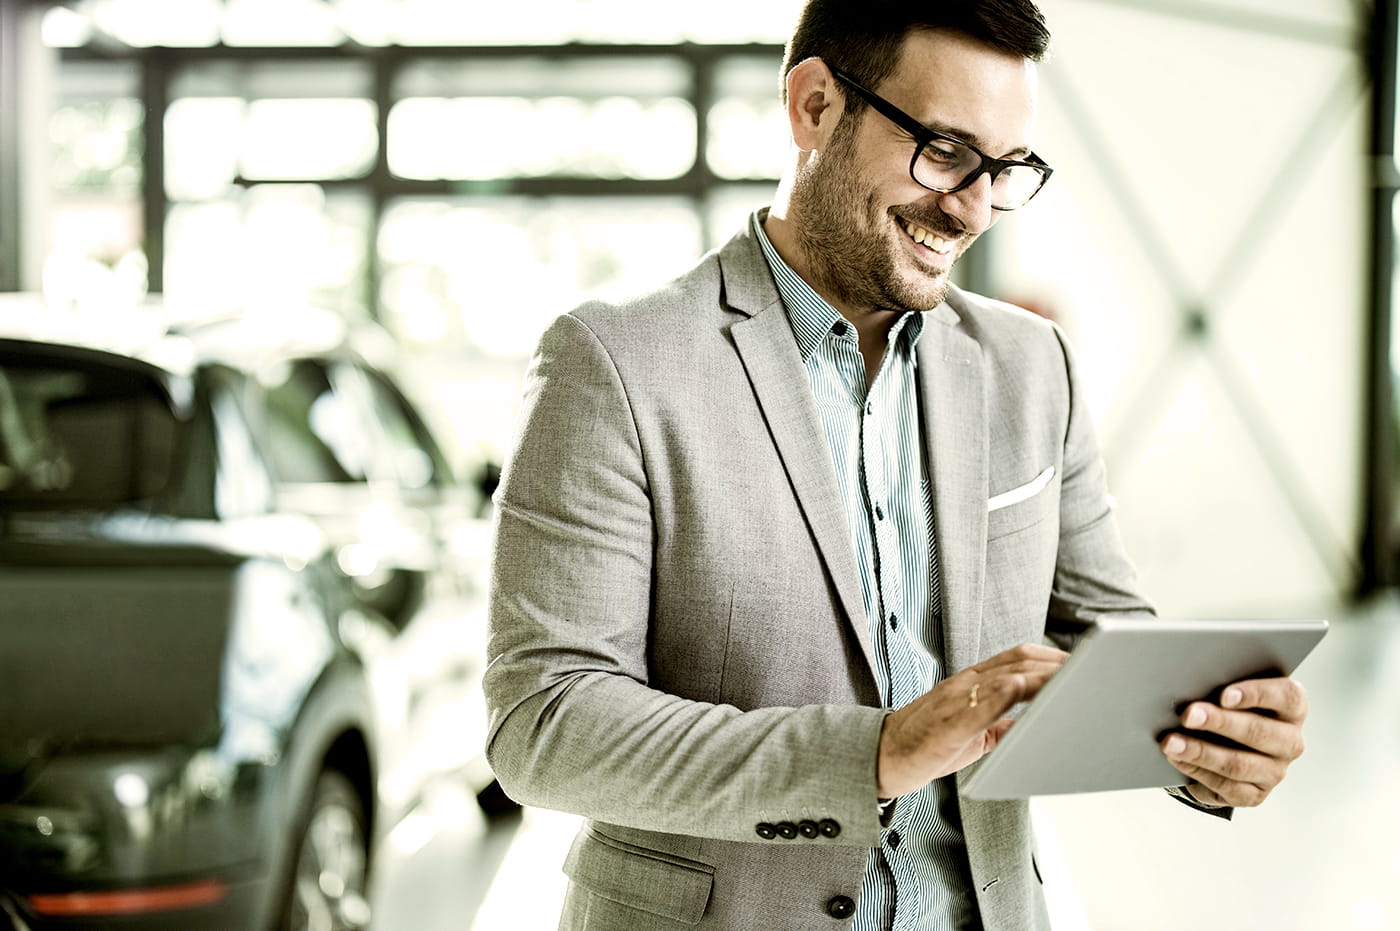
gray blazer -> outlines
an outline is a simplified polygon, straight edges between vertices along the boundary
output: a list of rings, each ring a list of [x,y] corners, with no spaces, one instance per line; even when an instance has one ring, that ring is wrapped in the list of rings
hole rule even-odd
[[[571,881],[561,928],[610,931],[685,929],[830,929],[832,900],[857,896],[869,848],[879,845],[875,768],[882,710],[854,557],[830,458],[788,317],[755,239],[747,229],[668,287],[623,305],[588,304],[557,320],[544,335],[528,372],[521,436],[499,487],[485,689],[490,711],[489,758],[506,792],[524,804],[582,814],[587,820],[564,865]],[[930,316],[918,348],[950,671],[1109,611],[1147,610],[1115,530],[1099,452],[1063,338],[1054,325],[1016,308],[956,290]],[[978,903],[987,931],[1047,927],[1025,803],[962,801],[962,816]],[[797,826],[796,837],[760,836],[759,825]]]

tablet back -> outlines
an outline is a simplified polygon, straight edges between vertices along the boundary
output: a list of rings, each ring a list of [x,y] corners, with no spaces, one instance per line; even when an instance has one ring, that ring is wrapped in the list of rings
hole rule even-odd
[[[1180,727],[1179,709],[1232,682],[1261,675],[1290,674],[1326,632],[1327,621],[1227,621],[1105,617],[1096,623],[1057,673],[1028,706],[995,749],[963,774],[959,789],[964,796],[981,799],[1020,798],[1039,795],[1182,785],[1187,779],[1162,755],[1157,741],[1165,731]]]

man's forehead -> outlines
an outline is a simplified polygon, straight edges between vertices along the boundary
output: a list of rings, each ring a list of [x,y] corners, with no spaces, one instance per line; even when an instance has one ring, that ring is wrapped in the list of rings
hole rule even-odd
[[[905,38],[896,68],[876,89],[929,128],[957,136],[998,156],[1029,148],[1037,102],[1037,81],[1034,63],[1022,57],[1001,51],[960,33],[943,30],[915,30]]]

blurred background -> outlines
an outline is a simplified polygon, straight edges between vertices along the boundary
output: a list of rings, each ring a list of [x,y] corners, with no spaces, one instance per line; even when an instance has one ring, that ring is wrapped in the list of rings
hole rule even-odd
[[[1058,320],[1074,341],[1130,553],[1163,615],[1185,617],[1329,617],[1334,631],[1298,674],[1313,694],[1310,751],[1269,804],[1226,824],[1192,815],[1158,793],[1118,793],[1037,801],[1057,928],[1400,928],[1400,805],[1388,792],[1400,760],[1397,562],[1396,251],[1396,7],[1366,0],[1043,0],[1055,41],[1042,75],[1038,149],[1056,175],[1029,209],[1007,216],[961,263],[961,283]],[[394,346],[381,365],[431,431],[452,480],[484,494],[511,441],[525,363],[546,323],[586,298],[634,293],[666,280],[728,237],[771,193],[789,141],[777,96],[780,55],[800,0],[539,0],[505,5],[453,0],[0,0],[0,286],[93,329],[131,312],[181,319],[258,316],[270,342],[296,307],[328,310],[349,329],[373,329]],[[552,928],[564,884],[559,867],[576,822],[568,816],[475,803],[482,786],[473,688],[480,627],[446,624],[462,660],[447,691],[419,704],[394,821],[375,826],[374,928]],[[458,548],[480,556],[490,507],[482,503]],[[37,925],[21,896],[10,915]]]

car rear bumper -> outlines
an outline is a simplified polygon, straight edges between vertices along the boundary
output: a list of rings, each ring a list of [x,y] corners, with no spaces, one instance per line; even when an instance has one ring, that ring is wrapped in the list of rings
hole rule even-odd
[[[0,890],[0,931],[108,931],[187,931],[194,928],[225,929],[255,929],[267,912],[268,883],[259,879],[211,877],[205,879],[153,886],[32,893],[16,890]]]

